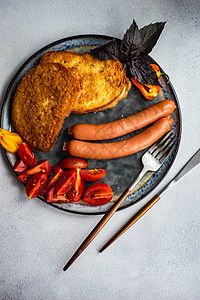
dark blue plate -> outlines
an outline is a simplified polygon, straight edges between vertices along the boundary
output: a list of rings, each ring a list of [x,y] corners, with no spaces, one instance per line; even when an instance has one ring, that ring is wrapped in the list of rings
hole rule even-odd
[[[127,98],[121,101],[112,109],[101,112],[78,115],[71,115],[66,119],[64,123],[56,144],[53,150],[48,152],[42,152],[36,151],[37,160],[43,159],[47,159],[52,166],[58,163],[66,154],[62,150],[63,142],[69,140],[67,133],[67,128],[77,123],[102,123],[119,119],[129,116],[159,101],[166,99],[170,99],[175,102],[176,108],[172,115],[173,121],[171,128],[172,133],[178,137],[180,142],[181,130],[181,121],[180,106],[176,95],[171,83],[167,83],[167,77],[162,76],[160,80],[162,89],[158,96],[150,101],[144,99],[137,88],[132,87]],[[89,168],[107,168],[107,173],[101,181],[106,183],[111,186],[114,194],[113,200],[109,203],[101,206],[90,206],[84,203],[82,200],[77,203],[49,204],[57,208],[69,212],[85,214],[98,214],[105,213],[111,206],[113,201],[115,201],[127,187],[133,179],[137,177],[142,168],[141,157],[145,150],[126,157],[108,160],[89,160]],[[1,127],[7,130],[13,130],[10,117],[11,113],[11,106],[17,86],[25,75],[28,72],[39,63],[42,56],[48,51],[68,50],[74,52],[83,53],[88,52],[95,47],[110,41],[113,37],[98,35],[82,35],[65,38],[55,42],[41,49],[28,59],[18,71],[10,83],[5,96],[1,113]],[[137,202],[145,197],[152,189],[158,185],[166,174],[173,163],[177,153],[179,145],[179,141],[166,159],[163,165],[157,172],[153,173],[149,172],[136,188],[132,194],[125,200],[119,209],[123,209]],[[10,166],[13,167],[16,156],[5,151]],[[139,130],[122,138],[126,138],[137,134],[140,130]],[[148,62],[158,64],[150,56]],[[42,197],[38,197],[42,200],[46,202]],[[123,139],[119,137],[117,140]]]

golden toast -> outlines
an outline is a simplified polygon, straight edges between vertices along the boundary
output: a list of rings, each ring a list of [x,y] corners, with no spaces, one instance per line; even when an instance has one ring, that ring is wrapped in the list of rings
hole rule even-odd
[[[22,138],[25,141],[31,146],[42,151],[50,151],[54,146],[65,118],[70,114],[74,104],[77,100],[80,94],[80,84],[78,78],[68,69],[59,64],[42,63],[37,66],[28,73],[25,76],[17,88],[12,106],[12,122],[17,132]]]
[[[121,62],[117,60],[112,60],[102,61],[95,58],[91,55],[87,53],[83,54],[74,53],[66,51],[51,51],[53,52],[48,52],[42,57],[41,62],[50,63],[58,63],[70,69],[79,79],[81,87],[81,92],[79,98],[75,102],[71,113],[80,114],[103,110],[114,107],[118,102],[120,100],[126,97],[131,86],[130,82],[126,75],[125,71]]]
[[[118,103],[121,100],[127,97],[128,95],[128,93],[131,87],[131,83],[129,79],[127,78],[129,77],[126,77],[125,84],[124,88],[120,96],[114,101],[110,104],[103,108],[106,109],[111,109],[115,107]]]

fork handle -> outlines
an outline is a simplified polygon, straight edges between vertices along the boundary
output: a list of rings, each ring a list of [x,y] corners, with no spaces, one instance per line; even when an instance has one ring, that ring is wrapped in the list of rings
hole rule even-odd
[[[129,186],[128,188],[130,192],[134,189],[134,188],[139,182],[146,173],[148,170],[149,169],[145,166],[143,166],[143,168],[135,180],[133,181],[132,182]]]
[[[71,258],[64,267],[63,270],[66,271],[69,267],[76,259],[85,249],[91,242],[101,230],[109,220],[122,203],[126,198],[129,195],[130,191],[129,189],[126,189],[124,192],[111,208],[103,217],[90,233],[79,247]]]
[[[127,230],[143,216],[160,198],[159,195],[155,195],[152,199],[135,214],[117,233],[100,249],[100,252],[102,252],[116,240]]]

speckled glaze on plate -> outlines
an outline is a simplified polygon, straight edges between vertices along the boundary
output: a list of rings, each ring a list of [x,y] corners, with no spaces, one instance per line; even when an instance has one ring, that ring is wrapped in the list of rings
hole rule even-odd
[[[35,151],[38,160],[47,159],[52,166],[58,163],[67,154],[61,150],[64,142],[71,139],[67,134],[67,128],[77,123],[102,123],[119,119],[129,116],[159,101],[166,99],[170,99],[175,102],[176,108],[172,115],[173,121],[171,128],[173,135],[177,135],[180,142],[181,130],[181,116],[179,103],[173,87],[171,83],[167,83],[167,77],[162,76],[160,80],[162,89],[158,96],[151,101],[145,100],[137,88],[132,87],[127,98],[122,100],[112,109],[101,112],[78,115],[71,115],[66,119],[64,123],[56,144],[53,150],[48,152],[43,152]],[[114,194],[113,200],[109,203],[101,206],[90,206],[81,201],[77,203],[49,204],[59,209],[69,212],[84,214],[101,214],[106,212],[111,207],[112,202],[116,200],[138,174],[142,168],[141,157],[145,151],[145,150],[126,157],[108,160],[88,160],[89,168],[107,168],[107,173],[104,178],[99,181],[109,184],[113,190]],[[98,35],[79,35],[81,36],[68,37],[48,45],[37,52],[24,63],[13,78],[8,87],[4,100],[1,113],[1,127],[7,130],[12,130],[11,117],[11,107],[13,99],[17,86],[25,75],[28,72],[39,63],[42,56],[48,51],[53,51],[66,50],[81,53],[89,52],[93,47],[101,45],[113,39],[113,37]],[[124,201],[119,210],[123,209],[143,199],[153,188],[159,184],[166,174],[173,163],[177,153],[179,145],[179,141],[166,159],[163,165],[157,172],[153,173],[149,172],[141,183],[135,189],[131,195]],[[13,167],[16,156],[5,151],[6,156],[11,167]],[[140,130],[120,138],[114,140],[120,140],[137,134]],[[150,56],[149,62],[158,64]],[[42,197],[37,197],[43,201],[46,202]]]

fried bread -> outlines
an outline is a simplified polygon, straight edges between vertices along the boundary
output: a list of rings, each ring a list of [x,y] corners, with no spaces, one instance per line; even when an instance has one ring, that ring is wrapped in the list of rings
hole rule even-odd
[[[91,55],[87,53],[85,54],[74,53],[67,51],[50,51],[43,56],[41,62],[50,63],[58,63],[70,69],[79,79],[81,87],[81,93],[79,98],[75,102],[71,113],[80,114],[104,110],[112,108],[117,105],[118,101],[126,97],[131,86],[130,82],[126,75],[125,71],[122,64],[119,60],[110,60],[102,61],[95,58]]]
[[[41,63],[24,76],[21,82],[18,86],[15,94],[12,106],[12,122],[17,132],[22,138],[25,141],[31,146],[42,151],[50,151],[54,146],[65,118],[70,114],[74,104],[77,100],[80,94],[80,84],[78,78],[68,69],[59,64]]]
[[[120,96],[114,101],[110,104],[107,106],[103,108],[107,109],[111,109],[115,107],[118,103],[121,100],[127,97],[128,95],[128,93],[131,87],[131,83],[129,79],[126,76],[125,84],[124,88]]]

